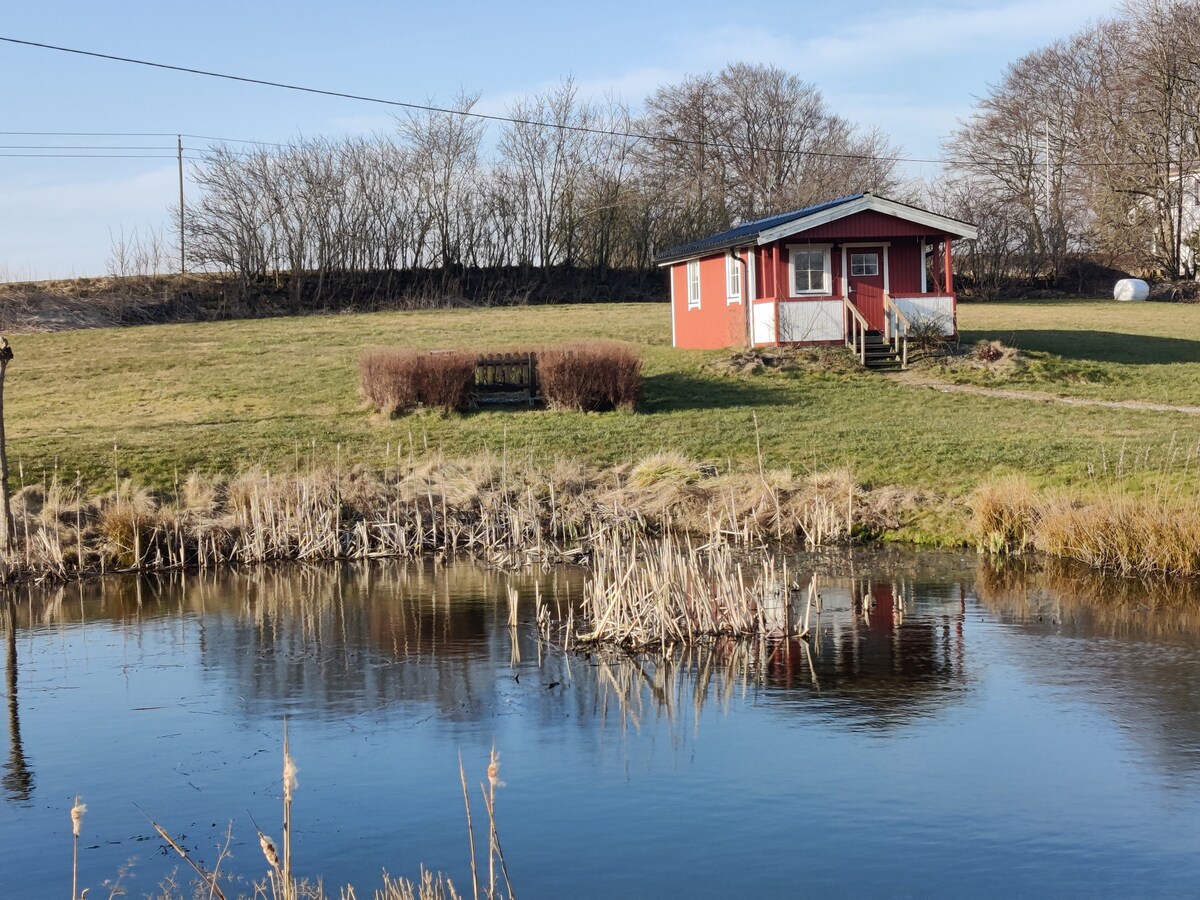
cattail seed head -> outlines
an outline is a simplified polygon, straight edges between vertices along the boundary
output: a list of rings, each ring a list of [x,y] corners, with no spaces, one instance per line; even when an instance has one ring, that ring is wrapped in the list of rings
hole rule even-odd
[[[285,752],[283,777],[285,796],[290,799],[294,790],[298,785],[297,775],[298,769],[291,754]]]
[[[491,752],[490,762],[487,771],[489,783],[493,790],[499,787],[503,787],[504,783],[499,778],[500,761],[498,752],[493,748]]]
[[[269,865],[274,869],[278,870],[280,866],[278,854],[274,845],[269,837],[263,833],[259,831],[259,839],[263,854]]]
[[[71,814],[73,833],[74,837],[79,837],[81,833],[83,819],[84,815],[87,811],[87,806],[82,801],[81,796],[77,795],[75,799],[75,803],[71,810]]]

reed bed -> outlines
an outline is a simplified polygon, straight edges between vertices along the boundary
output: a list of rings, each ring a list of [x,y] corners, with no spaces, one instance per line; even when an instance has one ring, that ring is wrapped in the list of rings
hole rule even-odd
[[[706,638],[727,637],[748,638],[806,636],[812,608],[817,600],[815,577],[805,591],[789,577],[788,567],[766,554],[753,563],[739,559],[727,543],[696,547],[669,536],[650,542],[624,542],[605,537],[597,543],[583,599],[584,630],[578,634],[578,642],[614,644],[633,650],[654,649],[664,652],[677,645],[691,645]]]
[[[1123,575],[1200,576],[1200,498],[1191,495],[1169,494],[1146,497],[1132,496],[1117,490],[1109,490],[1089,499],[1079,499],[1060,492],[1037,492],[1025,479],[1014,478],[983,483],[971,498],[974,537],[980,550],[998,554],[1037,551],[1082,562],[1090,566]]]
[[[844,471],[800,477],[785,471],[733,475],[692,463],[696,478],[676,478],[660,465],[633,465],[605,469],[561,461],[544,464],[485,452],[470,460],[418,459],[411,453],[383,471],[318,469],[280,474],[253,468],[230,478],[192,473],[170,493],[151,492],[125,479],[100,496],[85,496],[79,484],[67,484],[57,477],[20,489],[13,499],[16,550],[0,558],[0,580],[65,578],[116,571],[158,571],[280,561],[464,555],[494,566],[508,567],[587,559],[597,541],[680,533],[745,549],[794,540],[820,546],[845,540],[879,509]]]

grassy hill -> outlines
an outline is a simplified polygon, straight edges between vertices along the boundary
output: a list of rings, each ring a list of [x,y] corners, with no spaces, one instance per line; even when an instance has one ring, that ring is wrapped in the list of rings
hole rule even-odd
[[[111,486],[117,473],[153,487],[168,488],[190,470],[230,472],[257,464],[280,471],[313,461],[381,468],[398,453],[438,451],[451,458],[488,448],[540,458],[567,457],[618,465],[667,448],[724,468],[755,469],[759,445],[767,467],[816,472],[847,465],[860,482],[926,494],[930,515],[922,530],[942,531],[935,523],[984,477],[1021,472],[1043,487],[1068,486],[1084,491],[1118,485],[1139,493],[1199,484],[1200,416],[1178,412],[1077,406],[938,391],[904,379],[802,361],[787,370],[748,374],[721,374],[728,353],[672,350],[666,305],[588,305],[353,314],[86,330],[16,336],[6,391],[9,452],[15,483],[37,481],[56,468],[67,482],[79,475],[94,490]],[[1027,351],[1022,368],[925,371],[930,377],[1089,398],[1200,404],[1200,306],[1068,301],[961,306],[963,340],[998,339]],[[617,338],[637,344],[645,359],[645,395],[638,413],[580,414],[502,408],[445,417],[422,413],[386,421],[362,405],[357,392],[357,361],[362,350],[376,346],[489,348],[547,344],[589,337]]]

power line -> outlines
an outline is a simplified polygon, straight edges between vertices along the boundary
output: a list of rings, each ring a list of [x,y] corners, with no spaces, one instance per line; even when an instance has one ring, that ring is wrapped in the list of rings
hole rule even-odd
[[[0,150],[161,150],[166,148],[156,145],[24,145],[6,145],[0,144]]]
[[[670,143],[681,146],[700,147],[834,159],[962,166],[979,165],[978,159],[926,158],[813,150],[785,149],[620,130],[551,122],[421,104],[231,74],[8,37],[0,35],[0,42],[111,61],[322,96],[353,100],[415,111],[457,116],[477,120],[555,129],[601,136]],[[176,137],[176,133],[18,132],[0,132],[0,135],[28,136],[49,135],[76,136],[113,136]],[[1147,164],[1159,164],[1160,160],[1146,161],[1077,161],[1071,164],[1081,168],[1134,167]],[[224,138],[193,134],[178,135],[196,139],[288,148],[288,144],[237,138]],[[1199,160],[1186,161],[1193,164]]]
[[[266,141],[254,139],[236,138],[174,132],[107,132],[89,131],[85,132],[73,131],[0,131],[0,137],[172,137],[179,137],[223,143],[240,143],[264,146],[281,147],[289,146],[284,143]]]
[[[153,133],[105,132],[42,131],[0,131],[0,136],[16,136],[20,137],[41,136],[71,136],[94,137],[174,137],[177,133]]]
[[[71,159],[176,159],[175,155],[171,154],[156,155],[152,154],[118,154],[84,153],[77,154],[63,153],[59,154],[51,153],[22,153],[0,152],[0,157],[11,158]]]
[[[18,45],[172,71],[323,96],[354,100],[416,111],[451,115],[481,120],[564,130],[601,136],[667,142],[685,146],[708,147],[780,153],[834,159],[867,160],[942,164],[944,160],[810,150],[786,150],[684,138],[566,124],[475,112],[387,99],[218,72],[8,37],[0,35],[0,41]]]

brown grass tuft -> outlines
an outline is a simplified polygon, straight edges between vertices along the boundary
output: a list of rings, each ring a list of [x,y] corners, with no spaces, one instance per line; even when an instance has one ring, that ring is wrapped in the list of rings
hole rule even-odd
[[[968,501],[972,511],[971,530],[979,550],[995,553],[1021,553],[1032,547],[1039,512],[1037,498],[1033,488],[1027,480],[1018,475],[985,481],[978,486]]]

